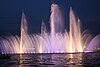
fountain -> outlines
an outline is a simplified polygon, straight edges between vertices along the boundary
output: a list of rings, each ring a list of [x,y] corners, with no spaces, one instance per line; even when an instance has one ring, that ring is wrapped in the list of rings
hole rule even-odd
[[[53,4],[52,3],[51,8],[50,24],[51,32],[49,33],[47,32],[46,27],[44,21],[42,24],[41,29],[41,33],[39,34],[31,34],[33,35],[28,34],[27,23],[27,21],[24,13],[22,13],[21,28],[21,35],[20,37],[11,35],[11,36],[3,38],[0,37],[0,49],[2,53],[3,54],[7,54],[24,53],[66,53],[83,52],[92,52],[97,49],[98,50],[100,46],[100,35],[98,35],[92,39],[92,36],[88,33],[86,33],[86,31],[81,32],[81,26],[79,18],[78,20],[76,19],[73,11],[71,7],[70,10],[70,14],[69,12],[70,21],[69,19],[70,23],[70,28],[69,32],[65,30],[65,32],[63,32],[64,28],[64,24],[63,17],[61,13],[58,5],[57,4]]]

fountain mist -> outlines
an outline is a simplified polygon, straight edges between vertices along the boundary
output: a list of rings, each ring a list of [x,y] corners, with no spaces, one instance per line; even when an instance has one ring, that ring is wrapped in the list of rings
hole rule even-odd
[[[21,35],[20,37],[16,36],[12,36],[3,38],[0,38],[0,45],[1,45],[0,49],[3,55],[5,53],[9,54],[12,53],[12,54],[17,53],[64,53],[81,52],[88,52],[96,50],[100,45],[100,35],[98,35],[94,38],[92,39],[91,35],[87,33],[85,32],[87,31],[83,31],[82,33],[81,28],[80,22],[79,18],[77,21],[76,19],[73,11],[71,7],[70,10],[70,14],[69,12],[70,22],[70,28],[69,32],[65,31],[66,32],[63,32],[64,28],[64,22],[63,17],[59,9],[59,6],[56,4],[52,4],[51,7],[50,25],[51,30],[50,33],[47,32],[46,27],[43,21],[43,24],[42,22],[41,30],[41,34],[35,34],[29,35],[28,33],[27,26],[27,22],[25,16],[24,12],[23,14],[22,12],[21,28]],[[95,50],[94,48],[95,46]]]

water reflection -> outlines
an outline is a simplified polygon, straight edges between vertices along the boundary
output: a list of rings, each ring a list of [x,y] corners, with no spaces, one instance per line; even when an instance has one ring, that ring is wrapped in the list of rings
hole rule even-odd
[[[92,66],[99,66],[100,62],[100,53],[99,52],[97,53],[81,53],[67,54],[23,54],[19,55],[19,54],[10,55],[10,60],[9,58],[7,59],[8,58],[4,59],[0,59],[0,67],[77,67]]]

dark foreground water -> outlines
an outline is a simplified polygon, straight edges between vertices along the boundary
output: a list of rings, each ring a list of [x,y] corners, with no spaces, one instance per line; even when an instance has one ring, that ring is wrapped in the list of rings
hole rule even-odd
[[[16,54],[2,55],[0,55],[0,67],[100,67],[100,53],[98,52],[94,52],[96,53],[81,53],[67,54],[69,53],[65,54],[59,54],[61,53],[57,54],[21,54],[23,55]]]

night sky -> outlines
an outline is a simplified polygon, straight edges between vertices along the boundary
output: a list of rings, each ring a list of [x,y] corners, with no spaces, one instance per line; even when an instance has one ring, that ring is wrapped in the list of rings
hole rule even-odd
[[[75,13],[76,17],[79,17],[81,21],[82,25],[83,30],[84,29],[87,29],[94,35],[100,34],[100,0],[0,0],[0,36],[11,34],[15,35],[19,35],[20,34],[20,30],[21,18],[22,12],[23,10],[25,14],[28,22],[29,33],[38,33],[40,32],[41,24],[41,23],[43,19],[45,23],[49,32],[50,29],[49,24],[50,8],[52,3],[57,3],[60,7],[64,15],[65,23],[65,28],[68,29],[69,23],[69,12],[70,6],[72,7]]]

